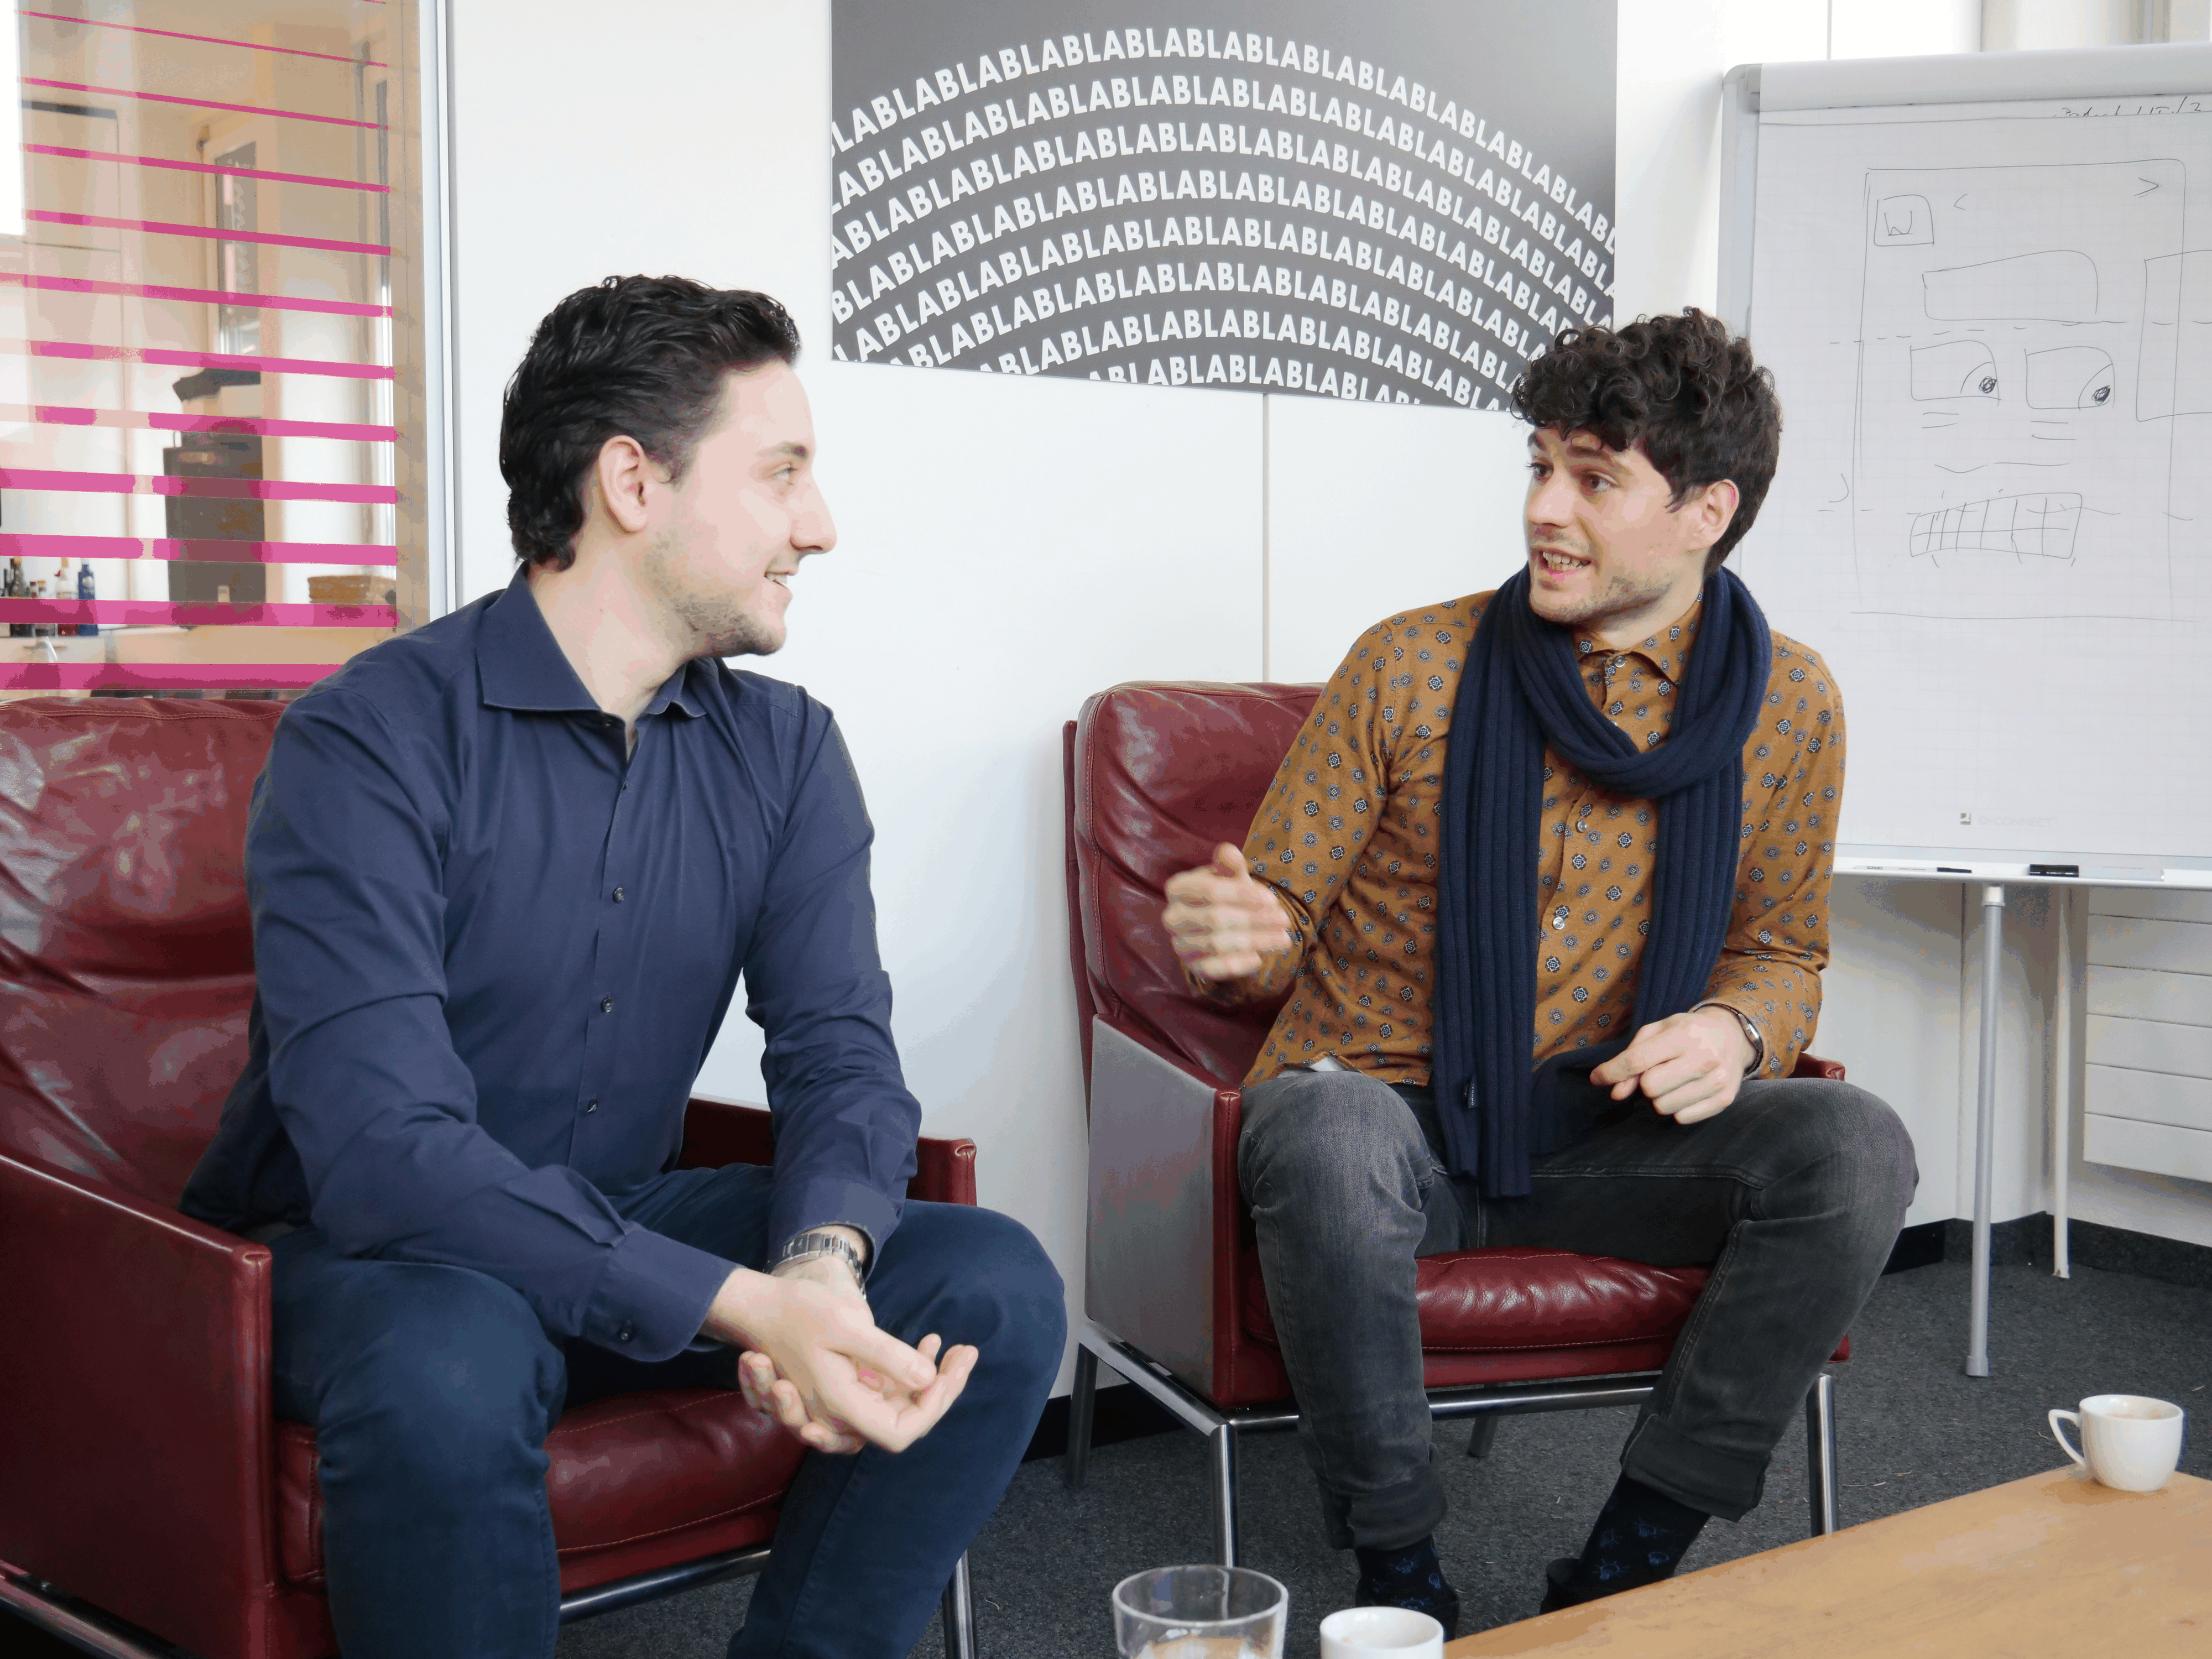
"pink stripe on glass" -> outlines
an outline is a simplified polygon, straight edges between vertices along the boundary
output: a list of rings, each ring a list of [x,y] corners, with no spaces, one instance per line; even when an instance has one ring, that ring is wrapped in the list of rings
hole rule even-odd
[[[64,534],[0,533],[0,556],[147,558],[167,560],[397,567],[397,548],[393,544],[276,542],[193,538],[149,538]]]
[[[371,67],[388,66],[374,60],[358,60],[345,56],[219,37],[212,37],[79,16],[24,10],[21,16],[98,27],[200,43],[234,46],[246,50],[304,57],[350,64],[359,62]]]
[[[170,286],[96,281],[90,279],[0,271],[0,283],[19,283],[27,288],[88,295],[149,298],[195,303],[226,304],[240,308],[289,310],[350,316],[380,317],[391,315],[391,307],[350,301],[329,301]]]
[[[179,415],[107,409],[0,404],[0,422],[16,421],[51,425],[141,430],[256,434],[269,435],[317,437],[360,441],[395,442],[397,428],[392,426],[287,420],[273,417]]]
[[[389,185],[313,175],[307,175],[141,155],[129,155],[55,146],[27,144],[22,147],[26,152],[65,159],[112,162],[166,169],[354,190],[374,193],[391,193]]]
[[[15,341],[0,339],[0,352],[15,352],[41,357],[87,361],[139,362],[166,367],[235,368],[268,373],[314,374],[368,380],[392,380],[395,373],[390,367],[232,354],[191,352],[162,349],[112,346],[72,341]]]
[[[395,487],[312,481],[284,481],[42,470],[0,466],[0,489],[148,495],[201,499],[283,501],[330,501],[369,504],[397,504]]]
[[[191,690],[306,689],[330,675],[343,665],[270,664],[218,665],[122,664],[55,662],[0,665],[0,688],[24,690],[80,690],[108,688],[149,690]]]
[[[25,217],[36,222],[88,228],[137,230],[146,233],[304,248],[312,250],[387,255],[391,250],[387,246],[161,222],[154,222],[30,209]]]
[[[119,599],[85,600],[0,598],[0,623],[101,623],[112,625],[258,626],[371,628],[395,626],[395,608],[386,605],[237,604]]]
[[[22,84],[107,96],[124,97],[187,106],[191,108],[227,111],[345,126],[370,131],[380,130],[376,123],[307,112],[216,101],[205,99],[154,93],[132,88],[102,87],[25,76]]]

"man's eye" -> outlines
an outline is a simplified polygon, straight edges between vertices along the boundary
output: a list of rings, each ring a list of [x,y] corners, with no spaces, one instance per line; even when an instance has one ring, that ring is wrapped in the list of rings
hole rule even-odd
[[[1611,481],[1601,475],[1586,475],[1584,481],[1585,488],[1594,492],[1611,487]]]

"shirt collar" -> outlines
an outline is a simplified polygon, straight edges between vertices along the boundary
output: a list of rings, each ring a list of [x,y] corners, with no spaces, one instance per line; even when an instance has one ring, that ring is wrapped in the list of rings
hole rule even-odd
[[[507,587],[489,605],[479,633],[477,651],[482,701],[486,706],[521,711],[599,713],[599,708],[554,637],[527,582],[527,565],[520,568]],[[702,684],[693,676],[712,671],[704,659],[684,664],[658,690],[643,714],[659,714],[672,706],[690,718],[700,715]]]
[[[1679,681],[1695,637],[1703,609],[1701,595],[1680,617],[1633,645],[1616,651],[1601,645],[1594,636],[1578,630],[1574,637],[1578,659],[1620,654],[1643,657],[1662,678]]]

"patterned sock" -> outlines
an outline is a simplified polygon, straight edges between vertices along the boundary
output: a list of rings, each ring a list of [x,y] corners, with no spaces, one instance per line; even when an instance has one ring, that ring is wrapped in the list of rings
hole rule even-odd
[[[1395,1606],[1429,1613],[1450,1627],[1455,1621],[1457,1595],[1443,1576],[1432,1535],[1395,1549],[1356,1548],[1355,1554],[1359,1566],[1359,1600],[1362,1605]]]
[[[1710,1516],[1623,1474],[1601,1510],[1569,1582],[1572,1589],[1609,1594],[1656,1583],[1671,1577]]]

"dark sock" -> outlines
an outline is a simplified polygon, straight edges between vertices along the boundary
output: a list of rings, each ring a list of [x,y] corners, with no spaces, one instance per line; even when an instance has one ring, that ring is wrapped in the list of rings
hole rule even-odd
[[[1674,1500],[1624,1474],[1604,1505],[1570,1579],[1571,1589],[1609,1594],[1658,1582],[1671,1576],[1709,1518],[1707,1514]]]
[[[1395,1549],[1356,1548],[1355,1554],[1360,1569],[1359,1592],[1363,1604],[1395,1606],[1427,1612],[1449,1626],[1454,1621],[1445,1616],[1447,1608],[1456,1613],[1457,1595],[1443,1576],[1432,1535]]]

